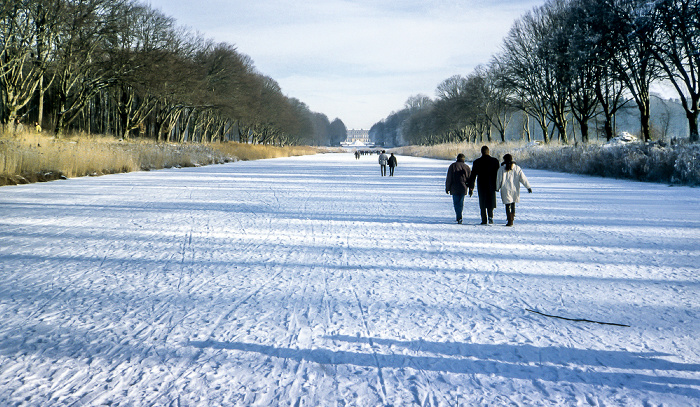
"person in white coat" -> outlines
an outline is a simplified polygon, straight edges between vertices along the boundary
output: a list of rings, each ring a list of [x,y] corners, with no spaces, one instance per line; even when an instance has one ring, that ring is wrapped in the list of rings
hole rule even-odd
[[[496,191],[500,191],[502,201],[505,205],[507,220],[506,226],[513,226],[515,215],[515,204],[519,202],[520,188],[521,184],[528,189],[528,193],[532,193],[532,189],[525,175],[520,167],[515,164],[511,155],[507,153],[504,157],[504,161],[497,173]]]
[[[385,153],[385,150],[382,150],[378,160],[380,167],[382,176],[386,176],[386,170],[389,158]]]

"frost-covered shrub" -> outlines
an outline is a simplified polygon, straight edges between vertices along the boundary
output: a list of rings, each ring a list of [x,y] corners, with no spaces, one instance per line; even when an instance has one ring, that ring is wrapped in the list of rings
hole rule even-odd
[[[564,146],[551,146],[530,151],[517,161],[526,167],[615,178],[623,178],[644,181],[691,185],[700,185],[700,146],[693,144],[686,144],[664,145],[657,143],[628,143],[623,144]]]
[[[573,145],[507,142],[509,143],[490,143],[491,155],[500,159],[505,153],[512,154],[517,163],[525,167],[605,177],[631,179],[645,181],[687,185],[700,185],[700,144],[678,143],[671,144],[635,142],[636,137],[623,134],[615,142],[603,145],[594,143]],[[399,154],[453,160],[459,152],[464,153],[470,161],[480,156],[479,150],[482,144],[465,142],[432,146],[409,146],[392,150]]]
[[[684,147],[678,154],[673,165],[673,175],[671,179],[672,183],[695,185],[700,185],[700,145],[695,144]]]

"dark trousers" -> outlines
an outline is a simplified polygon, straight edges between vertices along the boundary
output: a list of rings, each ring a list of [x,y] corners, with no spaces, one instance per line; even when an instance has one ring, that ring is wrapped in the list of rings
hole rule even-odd
[[[464,202],[465,195],[453,194],[452,196],[454,208],[456,216],[456,220],[459,221],[463,218],[462,217]]]
[[[390,166],[389,165],[390,176],[393,176],[394,174],[394,168],[396,167]]]
[[[481,217],[482,223],[486,223],[489,221],[493,221],[493,210],[495,206],[496,198],[496,194],[495,190],[491,190],[483,188],[478,189],[479,199],[479,204],[481,212]]]
[[[386,176],[386,169],[387,165],[380,165],[381,169],[381,174],[382,176]]]
[[[482,223],[487,223],[487,221],[491,220],[492,222],[493,218],[493,208],[488,208],[482,207],[480,208],[481,212],[481,217]]]

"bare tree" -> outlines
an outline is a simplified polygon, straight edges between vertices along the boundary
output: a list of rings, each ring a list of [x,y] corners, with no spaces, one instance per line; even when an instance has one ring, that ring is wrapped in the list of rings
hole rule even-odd
[[[486,68],[479,67],[475,70],[476,74],[482,76],[484,79],[485,92],[487,96],[485,108],[485,117],[498,132],[502,141],[505,142],[505,134],[512,117],[514,110],[510,102],[511,93],[509,88],[503,84],[504,67],[493,60],[490,65]]]
[[[659,78],[660,72],[660,67],[654,56],[652,49],[652,43],[657,34],[657,29],[650,18],[645,0],[604,0],[607,8],[613,12],[610,16],[616,22],[612,27],[611,40],[606,58],[635,101],[639,111],[642,136],[643,141],[650,141],[650,84]]]
[[[535,9],[535,18],[532,22],[532,30],[538,42],[536,51],[542,64],[541,69],[545,79],[541,87],[546,94],[548,104],[547,115],[557,132],[560,140],[564,143],[568,143],[568,120],[570,108],[569,104],[572,79],[570,65],[571,61],[569,56],[570,44],[565,34],[569,9],[567,0],[550,0],[541,7]]]
[[[436,97],[443,99],[453,99],[467,96],[465,86],[466,82],[466,78],[460,75],[455,75],[445,80],[439,84],[436,90]]]
[[[540,127],[545,143],[549,142],[548,129],[548,122],[549,100],[545,88],[546,76],[541,67],[543,63],[538,52],[539,42],[532,27],[538,22],[532,12],[528,12],[520,19],[516,21],[504,40],[501,53],[495,57],[495,61],[502,69],[501,86],[510,90],[511,97],[510,104],[521,110],[536,120]]]
[[[656,105],[660,107],[662,111],[655,114],[658,119],[659,126],[654,128],[658,129],[659,134],[661,139],[667,139],[670,130],[672,118],[672,112],[668,101],[655,95],[651,96],[657,99],[658,103]]]
[[[654,7],[650,11],[653,24],[658,29],[659,35],[646,40],[652,44],[651,49],[665,72],[668,80],[672,83],[678,94],[687,117],[689,125],[691,142],[700,142],[700,136],[698,132],[698,116],[700,109],[700,0],[661,0],[654,3]],[[648,31],[643,31],[644,35],[649,35]]]
[[[159,140],[200,141],[206,142],[228,140],[236,135],[239,140],[279,144],[310,142],[326,143],[331,134],[330,123],[316,127],[313,113],[300,101],[286,97],[276,81],[257,72],[250,57],[238,52],[233,45],[213,42],[176,26],[174,20],[136,0],[5,0],[0,3],[0,122],[7,123],[38,108],[37,116],[41,122],[45,94],[48,102],[46,107],[58,135],[70,128],[86,131],[95,130],[127,138],[133,132]]]
[[[100,91],[115,83],[121,69],[120,65],[113,65],[114,61],[110,54],[110,41],[116,40],[113,36],[118,30],[119,25],[122,21],[120,14],[129,11],[123,1],[101,0],[69,0],[61,16],[62,23],[60,27],[61,44],[57,48],[57,98],[58,108],[55,129],[56,134],[62,134],[68,125],[77,118],[88,101]]]
[[[122,15],[123,21],[115,35],[116,42],[111,52],[116,63],[123,67],[121,75],[117,76],[111,93],[115,100],[119,116],[122,136],[127,138],[131,131],[142,127],[144,123],[151,115],[158,105],[162,82],[175,79],[164,76],[163,65],[169,63],[171,54],[177,51],[175,38],[177,34],[174,28],[174,20],[165,16],[161,13],[141,5],[135,5],[129,12]]]
[[[409,110],[419,110],[429,108],[433,103],[432,99],[426,95],[422,94],[418,94],[408,98],[404,105],[405,108]]]
[[[10,0],[3,3],[0,7],[0,93],[2,110],[0,117],[3,123],[13,123],[17,120],[21,110],[27,106],[38,90],[42,93],[51,82],[44,80],[48,66],[50,54],[49,50],[55,37],[56,14],[60,12],[60,1],[41,1],[37,0],[27,1]],[[39,110],[39,118],[43,107],[40,103]]]
[[[599,36],[597,22],[588,0],[575,0],[570,3],[567,15],[568,22],[561,32],[568,38],[569,46],[569,55],[570,101],[571,112],[578,123],[581,131],[581,142],[589,142],[589,122],[597,116],[600,102],[596,90],[602,80],[601,76],[599,53],[596,46]]]

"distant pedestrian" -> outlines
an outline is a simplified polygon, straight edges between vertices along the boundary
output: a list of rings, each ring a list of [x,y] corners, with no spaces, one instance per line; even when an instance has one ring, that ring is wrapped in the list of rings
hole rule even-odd
[[[461,153],[457,155],[456,161],[449,166],[446,178],[445,185],[446,193],[452,195],[454,209],[456,216],[456,220],[458,224],[462,224],[462,217],[464,202],[464,198],[468,189],[468,179],[469,181],[471,171],[469,167],[465,162],[465,155]]]
[[[358,150],[356,150],[354,154],[356,159],[360,159],[360,151]]]
[[[475,180],[478,194],[481,217],[481,225],[493,224],[493,211],[496,207],[496,178],[499,167],[499,163],[498,159],[490,156],[490,152],[488,146],[483,146],[481,149],[482,156],[473,162],[472,171],[469,180],[469,196],[471,197],[473,193]]]
[[[520,167],[515,164],[511,155],[507,153],[504,157],[504,161],[497,173],[497,190],[500,190],[502,201],[505,205],[507,220],[506,226],[513,226],[515,215],[515,204],[519,202],[520,184],[526,187],[529,193],[533,193],[531,187],[525,175]]]
[[[392,152],[388,160],[388,164],[390,172],[390,176],[394,176],[394,170],[397,165],[397,160],[393,153]]]
[[[388,163],[388,157],[385,153],[385,150],[382,150],[380,155],[379,156],[378,160],[380,167],[382,176],[386,176],[386,171]]]
[[[15,131],[18,132],[23,132],[24,130],[24,126],[19,119],[18,117],[15,121]]]

